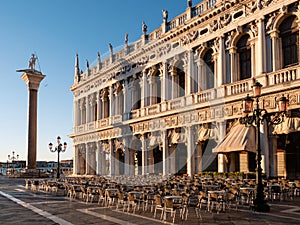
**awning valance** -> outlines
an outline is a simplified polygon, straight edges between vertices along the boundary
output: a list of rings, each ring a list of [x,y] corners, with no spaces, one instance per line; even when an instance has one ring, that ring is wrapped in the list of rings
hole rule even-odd
[[[154,148],[158,146],[160,144],[161,144],[162,141],[160,136],[158,135],[151,135],[150,137],[149,144],[149,148]]]
[[[210,128],[207,126],[204,125],[200,127],[198,131],[198,136],[197,141],[200,142],[205,141],[209,139],[213,139],[217,141],[218,139],[218,132],[216,128]]]
[[[273,134],[288,134],[292,132],[296,132],[300,131],[300,118],[294,117],[285,117],[283,122],[280,124],[274,126],[274,129]]]
[[[237,123],[238,124],[235,124],[224,138],[213,150],[214,153],[223,153],[237,151],[245,151],[254,152],[256,151],[255,138],[255,127],[253,126],[246,127],[245,125]]]

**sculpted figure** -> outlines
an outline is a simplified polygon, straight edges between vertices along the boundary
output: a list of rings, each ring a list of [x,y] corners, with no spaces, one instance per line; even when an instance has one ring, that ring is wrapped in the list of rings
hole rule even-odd
[[[163,9],[162,11],[163,17],[164,22],[167,22],[168,18],[168,11]]]
[[[142,25],[142,31],[145,36],[147,32],[147,26],[143,20]]]
[[[29,61],[29,69],[33,69],[34,70],[35,69],[35,65],[37,58],[34,53],[33,55],[32,53],[32,55]]]

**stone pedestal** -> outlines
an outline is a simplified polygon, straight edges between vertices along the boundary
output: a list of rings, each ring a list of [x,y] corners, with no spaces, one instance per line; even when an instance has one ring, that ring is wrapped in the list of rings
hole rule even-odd
[[[28,69],[24,70],[19,70],[16,72],[24,72],[21,76],[22,80],[24,80],[28,88],[29,93],[28,118],[28,146],[27,165],[27,169],[30,170],[35,170],[36,168],[36,154],[37,132],[37,98],[38,90],[40,82],[44,79],[45,75],[44,75],[40,72],[34,69]]]

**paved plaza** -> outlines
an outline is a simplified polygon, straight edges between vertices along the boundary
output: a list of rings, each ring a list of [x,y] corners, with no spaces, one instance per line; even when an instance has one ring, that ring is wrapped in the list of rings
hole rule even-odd
[[[43,192],[35,192],[25,188],[25,181],[22,179],[10,179],[1,175],[0,180],[0,218],[1,224],[37,224],[41,225],[56,224],[68,225],[77,224],[99,224],[103,225],[122,224],[133,224],[131,225],[140,224],[170,224],[173,222],[168,216],[167,221],[161,221],[158,216],[154,220],[153,214],[149,211],[138,210],[134,213],[123,212],[123,210],[116,210],[116,207],[106,207],[100,206],[96,203],[87,203],[77,200],[71,200],[64,196],[58,196],[53,193]],[[209,213],[201,210],[201,218],[197,218],[194,209],[190,209],[188,219],[183,221],[176,214],[175,224],[221,224],[225,225],[234,224],[242,225],[247,224],[253,224],[257,225],[264,224],[300,224],[300,197],[296,197],[294,200],[280,201],[275,201],[270,203],[271,209],[271,213],[259,213],[251,211],[245,207],[239,207],[238,212],[233,209],[229,211],[218,213]]]

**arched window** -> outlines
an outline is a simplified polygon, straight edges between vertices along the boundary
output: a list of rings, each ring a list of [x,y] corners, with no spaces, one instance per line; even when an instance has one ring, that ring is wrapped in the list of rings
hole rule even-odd
[[[236,46],[237,48],[239,68],[239,73],[240,80],[246,79],[251,77],[251,48],[249,42],[249,38],[251,37],[247,34],[245,35],[243,35],[238,41]]]
[[[213,50],[211,49],[209,49],[205,54],[203,58],[203,61],[204,59],[206,69],[205,70],[205,75],[206,89],[209,89],[214,87],[214,66],[213,55]]]
[[[289,16],[283,21],[279,27],[282,49],[283,67],[286,67],[294,65],[298,63],[298,44],[299,32],[297,28],[298,26],[296,22],[296,16]]]

